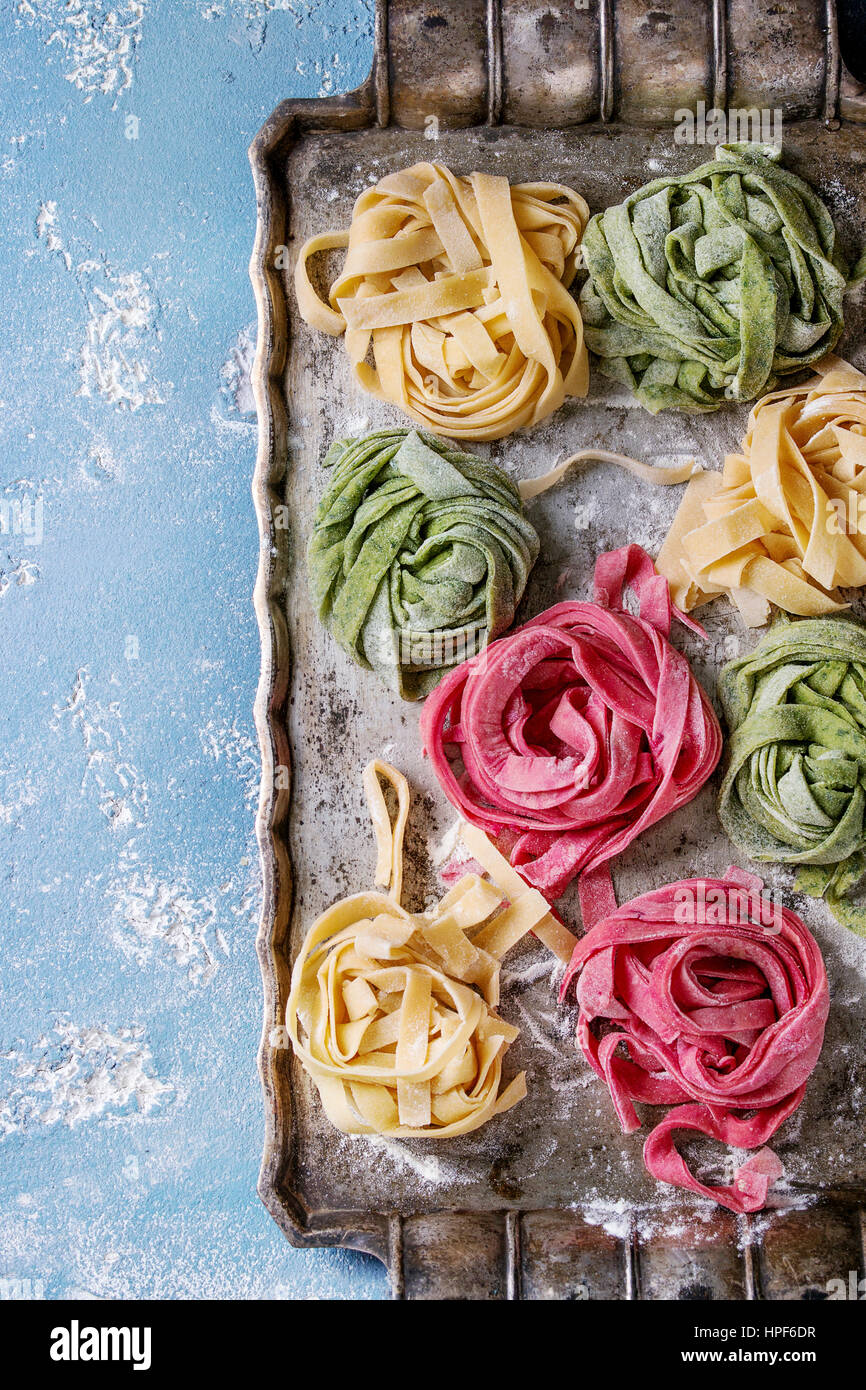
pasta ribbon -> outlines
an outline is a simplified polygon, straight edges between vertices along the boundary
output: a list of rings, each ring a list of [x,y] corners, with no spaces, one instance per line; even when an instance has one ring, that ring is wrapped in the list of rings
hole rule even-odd
[[[423,742],[444,793],[463,816],[492,835],[508,837],[511,861],[525,879],[553,901],[578,874],[585,921],[600,886],[595,874],[643,831],[695,796],[715,768],[721,751],[721,732],[710,704],[682,655],[667,642],[673,611],[667,584],[644,551],[634,545],[598,557],[595,574],[596,603],[563,602],[535,617],[447,675],[427,700],[420,720]],[[634,591],[640,608],[636,618],[626,610],[625,590]]]
[[[517,487],[502,469],[431,435],[404,429],[391,429],[333,443],[323,465],[332,470],[329,485],[317,509],[307,557],[311,595],[321,619],[355,662],[372,670],[404,699],[419,699],[435,686],[442,674],[510,626],[540,546],[537,534],[525,515]]]
[[[768,622],[771,604],[796,616],[819,617],[847,607],[838,589],[866,585],[866,377],[850,364],[831,356],[819,365],[819,375],[806,385],[768,394],[752,409],[741,453],[727,456],[722,473],[699,473],[692,479],[656,564],[670,581],[675,602],[688,611],[726,592],[750,627]]]
[[[583,258],[591,277],[579,296],[588,347],[599,359],[602,372],[628,385],[651,413],[673,408],[694,412],[713,411],[728,401],[749,401],[832,350],[843,331],[843,294],[858,281],[860,267],[847,279],[830,211],[805,181],[780,165],[780,151],[772,146],[745,142],[716,146],[715,159],[686,174],[660,177],[591,219],[583,241]]]
[[[517,1103],[527,1093],[524,1072],[502,1087],[503,1057],[519,1031],[497,1015],[501,957],[532,930],[564,961],[570,958],[575,938],[552,916],[544,896],[527,885],[483,835],[467,826],[467,845],[491,879],[467,873],[429,913],[411,914],[400,905],[402,849],[409,804],[409,788],[405,776],[378,759],[365,768],[364,785],[378,842],[377,883],[389,885],[390,893],[362,892],[335,903],[310,927],[295,963],[286,1011],[287,1029],[297,1057],[315,1083],[329,1120],[344,1133],[416,1138],[446,1138],[470,1132]],[[380,779],[389,783],[398,800],[397,818],[391,823]]]
[[[354,376],[364,389],[393,404],[428,430],[460,439],[494,440],[547,417],[569,397],[584,397],[589,383],[581,315],[568,289],[576,274],[579,244],[590,213],[582,196],[560,184],[545,182],[510,185],[505,178],[478,172],[460,178],[440,164],[420,163],[381,179],[356,199],[350,229],[313,236],[302,246],[295,269],[295,288],[301,315],[310,326],[336,337],[343,333]],[[347,247],[346,260],[324,303],[310,280],[309,261],[318,252]]]
[[[737,1214],[763,1208],[769,1186],[782,1172],[781,1162],[764,1147],[738,1168],[730,1185],[711,1185],[698,1181],[675,1146],[673,1134],[688,1130],[746,1150],[761,1147],[800,1104],[821,1050],[829,1007],[827,976],[818,945],[799,916],[761,896],[762,880],[730,868],[724,879],[694,879],[666,885],[620,906],[579,940],[560,992],[565,998],[575,982],[579,1013],[576,1038],[588,1062],[608,1087],[624,1133],[632,1133],[642,1126],[633,1102],[673,1107],[652,1129],[644,1145],[644,1162],[651,1176],[710,1198]]]
[[[719,679],[719,693],[730,732],[727,770],[719,796],[719,816],[729,838],[753,860],[801,865],[796,886],[816,896],[824,896],[839,921],[866,937],[866,910],[845,900],[866,870],[866,626],[845,616],[792,622],[781,619],[752,652],[724,666]]]

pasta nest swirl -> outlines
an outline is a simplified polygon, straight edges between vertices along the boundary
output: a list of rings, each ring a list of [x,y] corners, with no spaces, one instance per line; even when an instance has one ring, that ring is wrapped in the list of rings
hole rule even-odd
[[[846,268],[837,250],[834,223],[824,203],[802,179],[779,165],[780,152],[772,146],[743,143],[716,146],[715,159],[686,174],[658,178],[590,220],[583,242],[584,263],[592,276],[579,297],[588,346],[600,359],[603,372],[629,385],[651,413],[672,407],[694,412],[716,410],[725,400],[750,401],[787,375],[812,364],[833,348],[842,331]]]
[[[440,164],[421,163],[383,178],[356,199],[350,229],[314,236],[303,245],[294,272],[299,311],[308,324],[334,336],[343,334],[354,377],[365,390],[396,405],[420,425],[453,438],[484,440],[499,438],[549,416],[567,398],[587,394],[588,367],[580,312],[568,289],[576,274],[579,244],[590,213],[586,203],[574,190],[552,182],[510,185],[505,178],[478,172],[460,178]],[[324,302],[310,283],[308,260],[316,252],[348,247],[345,264]]]
[[[295,961],[286,1012],[286,1029],[297,1057],[316,1085],[329,1120],[344,1133],[385,1135],[407,1138],[446,1138],[470,1132],[517,1103],[526,1095],[525,1074],[521,1072],[501,1088],[505,1053],[519,1031],[498,1015],[501,957],[531,930],[563,963],[570,958],[576,938],[550,913],[543,895],[528,887],[479,830],[465,826],[463,840],[480,872],[466,872],[431,911],[414,915],[402,907],[402,843],[409,810],[409,788],[405,777],[387,763],[376,760],[364,770],[364,784],[378,844],[376,883],[390,885],[390,891],[358,893],[335,903],[311,925]],[[393,826],[379,779],[391,784],[399,807]]]
[[[744,1149],[762,1146],[799,1105],[821,1050],[829,1007],[828,981],[818,944],[796,914],[761,896],[762,880],[731,868],[724,879],[694,879],[666,885],[617,908],[579,940],[561,987],[564,998],[575,979],[579,1009],[577,1040],[591,1066],[606,1083],[625,1134],[641,1128],[634,1102],[674,1107],[652,1130],[643,1148],[646,1167],[654,1177],[712,1198],[737,1213],[763,1207],[769,1184],[783,1172],[777,1157],[765,1148],[740,1167],[729,1185],[708,1186],[695,1177],[674,1145],[674,1132],[692,1131]]]
[[[721,732],[709,701],[695,679],[686,660],[668,641],[672,612],[668,587],[644,551],[633,545],[598,557],[595,575],[596,603],[562,602],[497,641],[482,654],[450,673],[427,699],[420,721],[424,745],[445,795],[466,819],[508,842],[512,860],[527,881],[554,900],[577,874],[588,875],[625,849],[640,833],[692,798],[709,777],[721,753]],[[639,598],[639,616],[626,612],[624,590],[630,587]]]
[[[323,463],[333,471],[330,484],[319,505],[308,550],[308,569],[312,598],[321,619],[355,661],[375,672],[406,699],[420,698],[435,686],[445,671],[472,654],[510,625],[540,547],[537,535],[527,518],[516,486],[502,470],[429,435],[396,428],[333,444]]]
[[[802,879],[804,889],[826,893],[833,906],[855,884],[866,863],[866,626],[842,616],[793,622],[781,620],[752,652],[726,665],[720,674],[719,693],[730,731],[727,747],[728,766],[719,797],[719,816],[730,839],[754,860],[816,867],[819,871]]]
[[[383,894],[365,893],[348,898],[325,913],[305,940],[293,983],[288,1015],[289,1033],[297,1055],[314,1080],[329,1119],[343,1132],[443,1138],[471,1131],[520,1100],[526,1091],[522,1073],[500,1094],[503,1055],[518,1031],[496,1015],[478,991],[447,973],[424,934],[430,923],[416,920]],[[478,972],[490,966],[476,951]]]

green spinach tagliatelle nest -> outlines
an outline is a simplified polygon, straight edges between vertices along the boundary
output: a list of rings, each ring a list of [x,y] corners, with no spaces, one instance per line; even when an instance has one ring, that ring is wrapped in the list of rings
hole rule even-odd
[[[800,866],[796,887],[816,896],[823,896],[838,919],[860,935],[866,935],[866,908],[846,900],[866,872],[866,626],[846,615],[792,622],[781,618],[754,650],[722,667],[718,691],[728,724],[727,767],[719,798],[719,815],[725,831],[736,846],[754,860]]]
[[[323,461],[332,471],[330,484],[318,507],[307,556],[311,594],[321,620],[358,664],[376,671],[382,680],[405,699],[421,699],[438,683],[445,671],[471,656],[510,625],[540,547],[536,532],[525,516],[517,487],[500,468],[427,433],[397,428],[334,442]]]
[[[776,147],[746,143],[716,147],[716,159],[685,175],[659,178],[590,220],[583,239],[584,263],[591,275],[579,298],[588,344],[606,374],[632,387],[641,403],[654,414],[669,407],[698,412],[716,409],[727,400],[748,401],[773,388],[781,378],[813,363],[834,347],[843,329],[843,294],[852,283],[837,248],[835,227],[825,204],[801,178],[780,166]]]

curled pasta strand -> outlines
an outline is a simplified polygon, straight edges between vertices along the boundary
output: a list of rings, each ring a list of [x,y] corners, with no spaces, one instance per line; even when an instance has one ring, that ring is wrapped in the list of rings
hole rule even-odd
[[[656,467],[617,453],[591,448],[576,452],[557,464],[546,473],[536,478],[523,480],[517,485],[522,501],[528,501],[547,491],[561,481],[574,465],[584,462],[605,462],[614,464],[643,481],[664,486],[679,484],[688,480],[696,470],[694,459],[678,467]]]
[[[410,806],[410,794],[408,781],[403,774],[383,760],[374,759],[363,770],[363,785],[377,844],[377,861],[374,877],[377,886],[386,886],[389,894],[398,904],[402,901],[403,844]],[[388,783],[396,793],[398,805],[397,815],[393,825],[382,789],[380,778]]]

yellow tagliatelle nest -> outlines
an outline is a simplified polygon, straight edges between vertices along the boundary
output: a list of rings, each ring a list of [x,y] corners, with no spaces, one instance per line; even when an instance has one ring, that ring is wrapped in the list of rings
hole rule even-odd
[[[575,938],[551,916],[545,899],[522,880],[479,830],[465,826],[464,841],[497,885],[473,873],[463,877],[430,913],[410,914],[399,903],[403,836],[409,797],[406,779],[387,764],[375,762],[364,773],[379,848],[376,882],[390,884],[390,892],[363,892],[336,903],[312,925],[294,966],[285,1022],[297,1056],[314,1081],[329,1119],[344,1133],[441,1138],[467,1133],[518,1102],[527,1092],[522,1072],[500,1091],[504,1054],[519,1032],[497,1015],[501,956],[531,929],[562,959],[569,959]],[[400,810],[393,831],[379,781],[381,775],[397,790]]]
[[[425,428],[459,439],[494,440],[549,416],[569,396],[584,397],[588,386],[588,366],[580,312],[568,290],[577,270],[578,248],[590,213],[584,199],[568,187],[546,182],[510,186],[505,178],[478,172],[459,178],[442,165],[422,163],[384,178],[357,198],[350,228],[313,237],[302,246],[294,275],[300,312],[308,324],[334,336],[343,334],[355,377],[366,390],[393,403]],[[313,254],[348,246],[346,262],[325,303],[311,285],[307,263]]]
[[[830,356],[820,366],[820,375],[808,384],[767,395],[752,409],[742,453],[726,457],[723,473],[705,472],[693,476],[656,564],[668,579],[675,604],[689,611],[720,593],[727,593],[751,627],[767,622],[770,604],[795,615],[815,617],[846,607],[838,588],[866,585],[866,377],[849,363]]]

